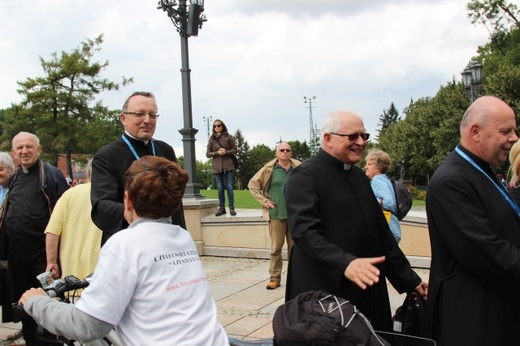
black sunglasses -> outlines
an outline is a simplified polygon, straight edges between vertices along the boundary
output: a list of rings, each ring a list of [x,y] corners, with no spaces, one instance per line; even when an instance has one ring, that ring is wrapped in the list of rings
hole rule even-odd
[[[364,140],[362,141],[366,141],[369,139],[370,135],[371,134],[366,133],[362,133],[346,134],[340,133],[330,132],[331,135],[335,135],[343,137],[347,137],[349,141],[355,141],[360,137]]]
[[[216,124],[212,126],[214,127],[212,128],[221,127],[222,127],[222,124]]]

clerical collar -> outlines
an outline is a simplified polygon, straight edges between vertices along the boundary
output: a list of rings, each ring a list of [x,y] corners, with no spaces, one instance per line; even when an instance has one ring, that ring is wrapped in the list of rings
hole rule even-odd
[[[352,165],[344,163],[344,169],[345,171],[349,171],[351,169]]]
[[[143,142],[146,146],[147,145],[149,141],[147,140],[142,140],[135,137],[130,134],[125,130],[125,134],[129,137],[135,140]]]
[[[36,162],[28,168],[23,168],[21,165],[19,166],[21,171],[25,174],[31,173],[30,172],[38,169],[39,165],[39,163],[40,159],[38,158]]]

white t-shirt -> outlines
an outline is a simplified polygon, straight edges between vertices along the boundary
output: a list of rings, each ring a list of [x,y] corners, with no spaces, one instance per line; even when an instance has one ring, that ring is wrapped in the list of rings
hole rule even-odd
[[[106,242],[101,251],[99,261],[89,287],[85,290],[76,306],[80,310],[98,319],[116,326],[123,344],[130,345],[229,345],[228,337],[217,319],[217,311],[215,303],[211,295],[210,288],[194,243],[189,233],[180,227],[172,224],[169,218],[157,220],[139,218],[126,229],[115,234]]]

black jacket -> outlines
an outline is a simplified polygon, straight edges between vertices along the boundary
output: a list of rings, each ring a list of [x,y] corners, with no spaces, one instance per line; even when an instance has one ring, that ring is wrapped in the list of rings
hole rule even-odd
[[[96,226],[103,231],[102,242],[103,245],[110,236],[123,229],[127,228],[128,224],[123,216],[124,208],[123,202],[124,190],[124,174],[136,158],[133,154],[128,146],[121,137],[115,141],[110,143],[98,150],[93,158],[91,184],[92,219]],[[157,140],[153,140],[155,151],[155,156],[163,157],[172,161],[177,162],[173,148],[165,142]],[[153,154],[150,145],[146,147],[143,141],[133,139],[125,134],[125,136],[131,144],[139,157]],[[186,229],[183,209],[182,206],[175,213],[172,218],[172,223],[176,224]]]
[[[344,170],[344,164],[321,149],[318,155],[306,161],[294,169],[287,182],[285,193],[289,227],[294,243],[289,263],[286,296],[286,300],[292,299],[298,294],[313,290],[324,290],[349,300],[367,316],[376,329],[391,331],[391,311],[386,282],[386,277],[400,293],[413,290],[420,284],[421,279],[411,268],[410,264],[398,246],[390,230],[383,213],[370,185],[370,181],[359,167],[353,166],[348,170]],[[376,257],[386,255],[386,261],[380,266],[381,273],[379,282],[363,290],[344,276],[345,268],[357,257]]]

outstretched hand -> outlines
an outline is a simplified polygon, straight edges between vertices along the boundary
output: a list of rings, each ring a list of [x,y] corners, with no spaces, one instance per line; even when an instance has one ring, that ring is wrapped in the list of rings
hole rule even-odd
[[[356,284],[363,290],[367,288],[367,286],[371,286],[379,281],[380,270],[374,265],[382,263],[385,261],[385,256],[380,257],[368,258],[358,258],[352,261],[347,267],[344,273],[345,277]]]

